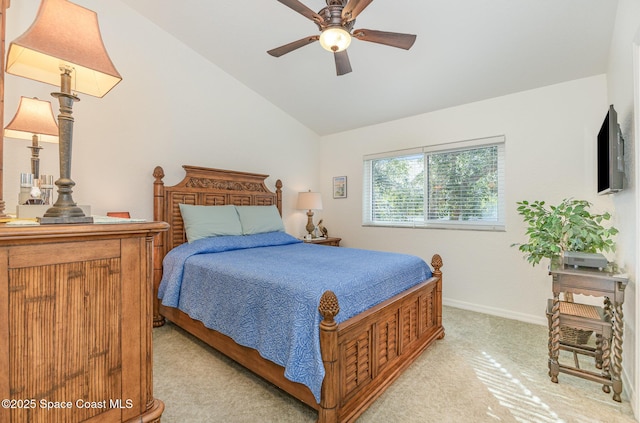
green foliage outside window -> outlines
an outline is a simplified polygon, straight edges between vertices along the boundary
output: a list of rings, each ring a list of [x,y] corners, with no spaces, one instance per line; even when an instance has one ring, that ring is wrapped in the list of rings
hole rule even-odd
[[[429,219],[460,220],[464,221],[488,218],[497,218],[498,193],[497,188],[498,177],[497,166],[497,146],[486,147],[428,155],[429,177]]]
[[[374,205],[373,210],[373,221],[400,222],[424,221],[424,164],[423,155],[416,156],[375,160],[372,164],[373,183],[372,196]]]

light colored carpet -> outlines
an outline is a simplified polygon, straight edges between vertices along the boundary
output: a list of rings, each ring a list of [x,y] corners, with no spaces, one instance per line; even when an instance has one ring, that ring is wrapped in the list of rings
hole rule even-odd
[[[400,422],[529,422],[630,423],[635,422],[627,396],[623,393],[622,403],[613,402],[610,394],[605,394],[599,384],[560,373],[558,385],[550,382],[548,375],[547,327],[539,326],[449,307],[445,307],[442,313],[446,336],[432,345],[359,419],[357,423]],[[316,412],[249,372],[172,324],[154,330],[154,396],[165,402],[164,423],[192,423],[216,422],[235,423],[254,422],[303,423],[316,421]]]

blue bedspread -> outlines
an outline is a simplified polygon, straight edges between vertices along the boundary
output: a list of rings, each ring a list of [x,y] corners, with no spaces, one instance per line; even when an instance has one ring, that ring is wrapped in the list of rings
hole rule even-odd
[[[285,378],[307,385],[319,402],[324,371],[319,345],[319,324],[322,319],[317,309],[321,295],[328,290],[334,291],[339,301],[341,311],[335,319],[339,323],[431,277],[431,269],[422,259],[410,255],[306,244],[282,232],[245,236],[227,236],[204,239],[179,246],[168,253],[163,262],[164,271],[159,290],[159,297],[164,305],[179,308],[191,317],[232,338],[239,344],[258,350],[263,357],[285,367]]]

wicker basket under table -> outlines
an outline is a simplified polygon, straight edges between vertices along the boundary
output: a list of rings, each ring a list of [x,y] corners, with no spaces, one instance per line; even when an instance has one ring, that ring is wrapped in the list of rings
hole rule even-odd
[[[582,345],[587,344],[594,331],[578,329],[567,326],[561,326],[560,329],[561,342],[576,345]],[[595,319],[599,319],[599,315],[597,313],[592,307],[582,304],[564,301],[560,301],[560,313],[590,318]]]

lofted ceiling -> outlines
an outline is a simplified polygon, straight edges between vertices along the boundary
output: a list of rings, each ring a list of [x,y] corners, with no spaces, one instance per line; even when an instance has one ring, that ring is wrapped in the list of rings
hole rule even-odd
[[[224,1],[182,0],[175,2],[159,2],[155,0],[121,0],[126,4],[318,134],[325,135],[539,87],[605,73],[618,0],[375,0],[358,16],[354,27],[417,34],[417,40],[409,51],[354,39],[348,51],[353,72],[337,77],[333,57],[316,42],[277,58],[267,55],[268,50],[319,32],[317,26],[310,20],[275,0]],[[317,12],[326,5],[324,0],[300,0],[311,9]]]

